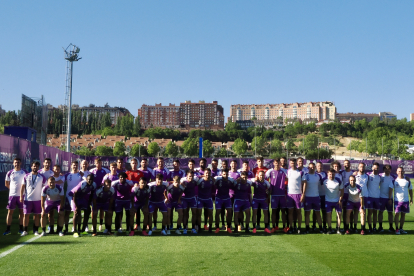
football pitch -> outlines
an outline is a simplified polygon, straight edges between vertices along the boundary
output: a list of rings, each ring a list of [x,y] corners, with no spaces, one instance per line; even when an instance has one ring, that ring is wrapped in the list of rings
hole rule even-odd
[[[289,235],[279,231],[275,234],[268,235],[259,229],[257,234],[229,234],[222,230],[219,234],[202,233],[196,234],[162,236],[159,230],[155,231],[152,236],[142,237],[138,231],[136,236],[110,236],[98,235],[97,237],[85,236],[74,238],[70,235],[62,237],[50,235],[36,239],[11,252],[10,250],[35,237],[32,233],[31,221],[29,225],[29,235],[23,238],[18,235],[18,222],[16,214],[13,223],[11,236],[0,236],[0,267],[1,275],[86,275],[109,274],[120,275],[130,275],[134,273],[144,273],[152,275],[224,275],[228,274],[251,275],[413,275],[414,239],[414,226],[412,212],[407,217],[404,229],[410,234],[398,236],[387,231],[382,234],[368,235],[363,236],[359,234],[345,235],[324,235],[317,233],[302,235]],[[6,208],[8,192],[3,190],[0,194],[1,210],[0,208],[1,234],[5,230]],[[388,229],[388,223],[384,223],[384,228]]]

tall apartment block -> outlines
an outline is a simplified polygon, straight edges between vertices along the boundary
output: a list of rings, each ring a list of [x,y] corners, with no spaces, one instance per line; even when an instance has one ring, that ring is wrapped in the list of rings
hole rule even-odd
[[[336,115],[336,105],[332,102],[327,101],[323,102],[315,102],[297,103],[283,104],[285,103],[277,104],[260,104],[243,105],[239,104],[230,106],[230,116],[227,120],[233,122],[247,120],[254,118],[258,120],[266,120],[270,119],[283,118],[283,120],[291,118],[295,118],[303,120],[308,119],[326,120],[327,119],[334,120]]]
[[[215,126],[215,127],[224,128],[224,114],[223,107],[216,101],[209,103],[202,101],[196,102],[186,101],[178,106],[174,104],[170,104],[167,106],[163,106],[160,104],[156,104],[153,106],[143,104],[141,108],[137,111],[140,118],[141,125],[145,128],[151,126],[169,127],[173,128],[184,127],[198,128],[202,127],[209,128]]]

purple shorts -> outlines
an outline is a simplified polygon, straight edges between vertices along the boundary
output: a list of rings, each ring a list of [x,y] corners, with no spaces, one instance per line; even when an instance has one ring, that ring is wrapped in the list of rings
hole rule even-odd
[[[25,214],[41,214],[42,209],[41,206],[41,202],[40,200],[38,201],[24,201],[23,207],[24,213]]]
[[[286,197],[287,196],[271,196],[271,208],[274,209],[283,208],[287,208]]]
[[[320,212],[320,200],[319,196],[317,197],[305,197],[304,210],[306,211],[310,211],[312,210]]]
[[[367,200],[367,205],[366,203],[367,209],[369,209],[380,210],[380,198],[376,198],[368,197]]]
[[[181,199],[182,203],[182,208],[184,209],[191,208],[191,209],[193,208],[197,208],[197,201],[195,197],[191,198],[183,198]]]
[[[200,209],[205,208],[209,209],[213,209],[213,203],[212,199],[213,198],[205,199],[198,198],[197,203],[197,208]]]
[[[234,212],[238,212],[242,211],[242,212],[250,208],[250,202],[249,200],[245,200],[235,199],[234,202]]]
[[[124,212],[123,211],[124,208],[127,212],[128,211],[131,209],[131,201],[129,200],[115,200],[115,211],[116,213],[120,212]]]
[[[20,196],[10,196],[8,202],[6,209],[12,210],[16,209],[16,206],[19,209],[23,209],[23,204],[24,203],[20,202]]]
[[[395,213],[409,213],[410,211],[409,202],[401,202],[395,201],[394,205]]]
[[[361,210],[361,206],[360,202],[356,202],[348,201],[346,205],[346,210],[353,210],[358,209],[356,210]]]
[[[76,206],[77,205],[78,209],[81,210],[87,210],[89,208],[89,204],[88,203],[84,198],[80,197],[81,198],[77,198],[76,200],[76,205],[75,204],[75,201],[73,199],[70,201],[71,211],[75,211],[76,210]],[[65,208],[66,210],[66,207]]]
[[[218,210],[222,209],[224,207],[226,209],[231,209],[232,207],[232,202],[230,198],[225,199],[221,199],[217,197],[216,196],[215,203],[215,209]]]
[[[343,206],[346,206],[347,201],[348,203],[349,193],[344,193],[342,200]]]
[[[96,203],[96,205],[93,205],[93,211],[97,212],[99,210],[104,210],[102,211],[107,212],[109,209],[109,202],[105,203]]]
[[[149,207],[149,213],[153,213],[156,207],[157,208],[158,208],[160,212],[167,212],[167,207],[165,203],[163,202],[151,202],[150,200],[149,204],[148,209]]]
[[[332,202],[326,201],[325,204],[326,212],[328,213],[332,212],[333,208],[334,210],[334,207],[337,213],[341,213],[342,212],[342,208],[340,207],[338,202]]]
[[[300,202],[301,194],[288,194],[287,197],[287,208],[290,208],[301,209],[303,206],[304,205]]]
[[[363,197],[363,202],[364,206],[363,207],[364,209],[368,209],[368,206],[369,208],[367,201],[368,203],[369,197]]]
[[[392,212],[393,211],[392,202],[390,206],[389,201],[389,199],[387,198],[380,198],[380,211],[384,211],[385,209],[389,212]]]
[[[257,199],[253,198],[252,203],[252,209],[256,209],[261,208],[263,210],[268,210],[269,208],[269,206],[267,202],[266,203],[266,199]]]
[[[325,196],[319,196],[320,200],[320,205],[322,210],[325,210]]]
[[[61,211],[60,206],[60,200],[58,201],[46,201],[45,204],[46,208],[45,206],[45,212],[46,214],[50,213],[51,210],[55,209],[59,212]]]
[[[136,202],[134,203],[134,207],[138,212],[138,210],[142,210],[143,211],[148,208],[148,205],[144,203],[140,203]]]
[[[175,208],[176,210],[179,209],[183,209],[183,207],[182,202],[183,204],[182,200],[180,205],[178,202],[174,202],[168,201],[170,202],[166,204],[167,208],[171,209]]]

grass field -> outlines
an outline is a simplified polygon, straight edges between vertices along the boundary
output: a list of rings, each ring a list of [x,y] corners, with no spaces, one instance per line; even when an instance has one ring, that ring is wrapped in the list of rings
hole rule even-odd
[[[135,236],[103,236],[74,238],[70,235],[63,237],[51,235],[37,239],[0,259],[0,275],[37,275],[41,273],[49,275],[92,275],[101,274],[130,275],[134,273],[143,273],[155,275],[210,275],[214,274],[265,275],[414,275],[412,262],[414,255],[414,230],[413,215],[409,214],[404,228],[410,233],[406,235],[398,235],[388,233],[362,236],[358,234],[346,235],[324,235],[320,234],[292,235],[281,233],[266,235],[261,230],[255,235],[221,233],[217,234],[180,235],[162,236],[158,230],[151,237]],[[34,237],[29,223],[30,234],[24,238],[17,235],[18,223],[16,215],[10,236],[0,236],[0,254]],[[1,234],[5,229],[7,192],[0,192],[1,209],[0,214]]]

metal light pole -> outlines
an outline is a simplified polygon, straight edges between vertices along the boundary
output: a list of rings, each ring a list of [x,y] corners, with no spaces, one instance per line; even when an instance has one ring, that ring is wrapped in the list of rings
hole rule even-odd
[[[336,159],[336,140],[334,137],[334,143],[335,157],[335,161]]]
[[[319,136],[318,139],[318,146],[317,144],[318,152],[318,161],[319,159]]]
[[[72,100],[72,90],[73,68],[73,62],[82,59],[78,55],[80,51],[80,48],[75,45],[71,44],[65,49],[64,50],[65,54],[65,58],[67,61],[67,66],[66,89],[66,95],[67,113],[68,111],[67,118],[67,124],[66,135],[67,133],[66,150],[68,152],[70,152],[70,144],[71,126],[71,122]]]
[[[383,160],[383,136],[382,139],[382,151],[381,160]]]
[[[257,155],[257,145],[256,147],[257,143],[257,138],[256,134],[257,136],[256,131],[256,124],[255,127],[255,158]]]
[[[367,136],[366,138],[366,157],[368,160],[368,156],[367,143]]]

